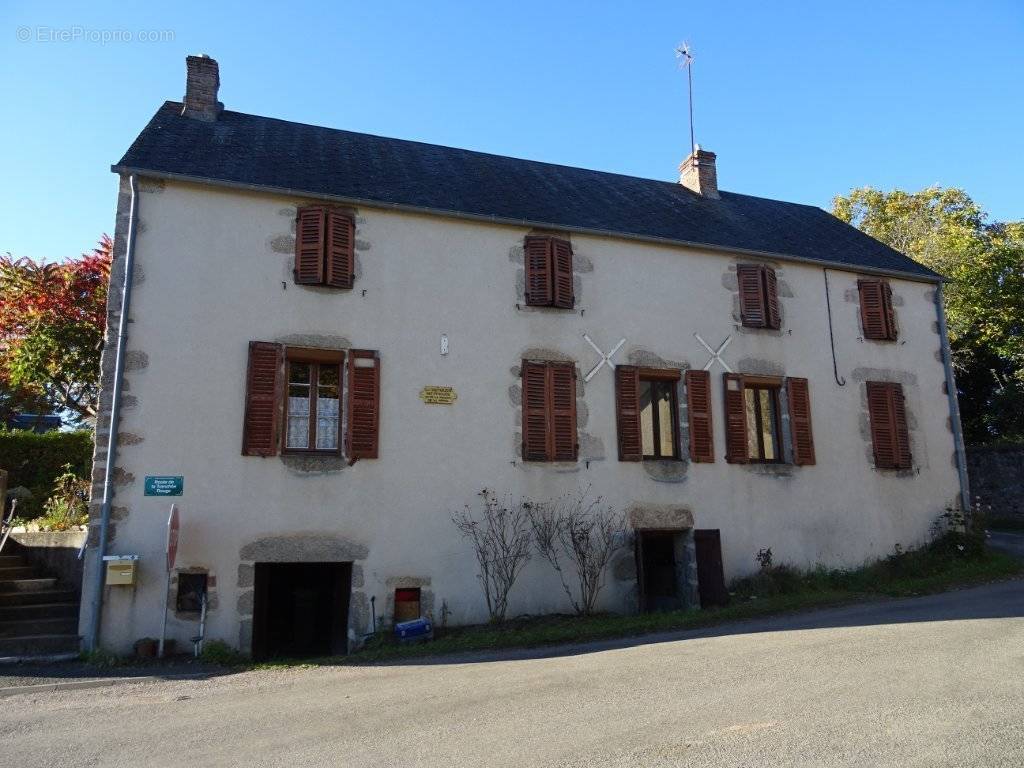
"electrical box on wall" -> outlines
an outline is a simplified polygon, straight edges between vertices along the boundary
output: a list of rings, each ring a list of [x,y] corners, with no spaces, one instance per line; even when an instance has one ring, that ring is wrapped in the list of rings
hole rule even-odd
[[[103,557],[106,567],[106,576],[105,583],[109,586],[133,586],[136,582],[138,555],[112,555]]]

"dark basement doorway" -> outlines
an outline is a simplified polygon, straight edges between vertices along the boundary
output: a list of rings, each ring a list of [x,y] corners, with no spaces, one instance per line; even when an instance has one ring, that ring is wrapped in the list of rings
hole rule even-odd
[[[680,593],[677,563],[677,553],[681,536],[680,532],[658,531],[638,531],[636,538],[636,551],[640,589],[641,607],[643,611],[669,611],[682,607],[682,597]]]
[[[255,563],[252,654],[255,660],[278,658],[297,658],[347,654],[347,635],[351,573],[351,563]]]

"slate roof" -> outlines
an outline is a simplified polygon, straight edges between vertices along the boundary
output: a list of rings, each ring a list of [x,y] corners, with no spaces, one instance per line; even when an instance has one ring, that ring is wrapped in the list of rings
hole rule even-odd
[[[850,268],[892,272],[930,281],[939,275],[816,207],[727,192],[718,201],[705,198],[677,184],[327,128],[228,111],[211,123],[181,116],[181,103],[165,102],[113,170],[255,187],[383,205],[452,213],[509,222],[627,236],[822,262]]]

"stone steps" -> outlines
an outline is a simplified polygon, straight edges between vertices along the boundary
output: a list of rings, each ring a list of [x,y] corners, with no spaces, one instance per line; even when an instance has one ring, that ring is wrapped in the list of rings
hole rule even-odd
[[[13,638],[43,634],[48,635],[76,634],[78,623],[77,617],[48,617],[46,618],[31,618],[19,620],[10,620],[0,621],[0,639]]]
[[[57,579],[54,577],[23,577],[0,581],[0,593],[21,592],[32,592],[37,591],[52,590],[56,587]]]
[[[50,603],[64,603],[78,600],[78,595],[75,590],[58,589],[0,592],[0,607],[24,605],[34,605]]]
[[[80,646],[80,637],[76,634],[42,634],[38,635],[27,635],[0,638],[0,657],[29,657],[69,653],[78,653]]]
[[[75,653],[79,651],[78,621],[79,597],[77,591],[60,588],[57,580],[32,564],[24,554],[0,554],[0,657],[33,657]]]
[[[30,578],[37,575],[37,570],[30,565],[6,566],[0,563],[0,582],[25,578]]]
[[[79,603],[75,600],[65,602],[48,602],[33,604],[0,605],[0,622],[9,621],[23,621],[33,619],[72,618],[77,621],[79,614]]]

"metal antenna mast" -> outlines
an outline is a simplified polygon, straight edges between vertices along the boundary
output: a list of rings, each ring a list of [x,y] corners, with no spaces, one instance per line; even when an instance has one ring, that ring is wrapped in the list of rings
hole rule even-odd
[[[692,65],[694,57],[691,51],[688,43],[685,41],[676,48],[676,54],[677,58],[681,59],[680,66],[687,71],[688,80],[689,112],[691,151],[695,151],[696,145],[694,131],[693,106]]]

